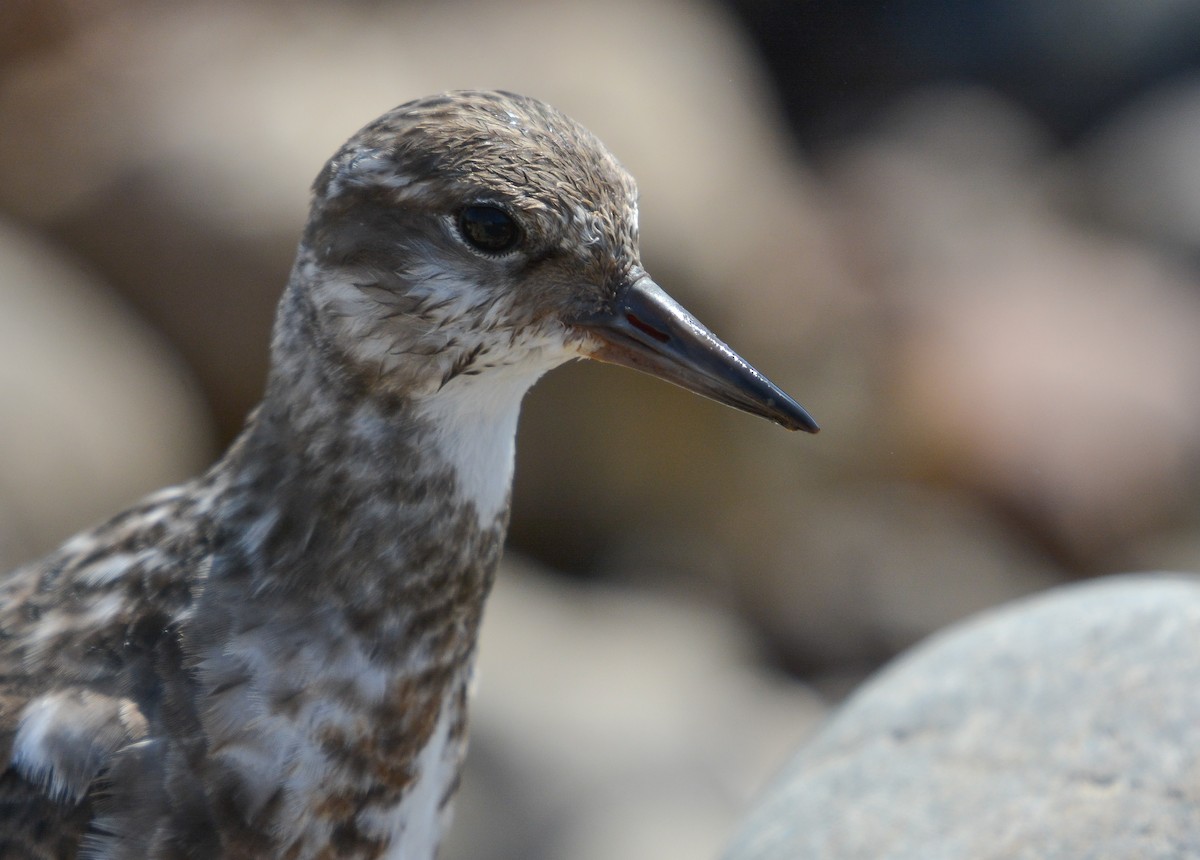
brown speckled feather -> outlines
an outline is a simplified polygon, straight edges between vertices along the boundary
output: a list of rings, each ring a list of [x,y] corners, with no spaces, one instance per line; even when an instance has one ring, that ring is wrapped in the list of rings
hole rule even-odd
[[[56,857],[352,857],[432,856],[465,743],[465,695],[482,608],[502,546],[511,466],[511,431],[520,397],[542,371],[580,354],[582,340],[559,321],[565,308],[595,306],[614,288],[616,272],[636,266],[632,183],[602,146],[568,118],[530,99],[498,93],[458,93],[406,104],[362,130],[329,162],[316,183],[312,213],[277,320],[267,395],[234,448],[201,480],[158,495],[0,582],[0,761],[0,857]],[[467,248],[452,221],[463,204],[480,201],[504,206],[521,218],[536,272]],[[499,381],[480,396],[474,378],[489,374]]]
[[[795,427],[808,416],[653,286],[638,263],[634,183],[596,139],[561,113],[530,99],[505,93],[461,92],[405,104],[360,131],[329,162],[315,184],[312,212],[276,319],[267,391],[237,442],[204,478],[155,495],[41,560],[0,579],[0,857],[113,860],[172,858],[320,858],[428,860],[435,855],[466,745],[466,697],[479,625],[506,528],[516,422],[521,397],[543,372],[571,358],[602,354]]]

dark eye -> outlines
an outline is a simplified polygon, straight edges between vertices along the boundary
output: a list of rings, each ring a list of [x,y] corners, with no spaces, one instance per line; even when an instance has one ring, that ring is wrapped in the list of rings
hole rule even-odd
[[[520,230],[515,220],[503,210],[497,207],[485,205],[472,205],[463,209],[459,217],[459,228],[464,239],[471,245],[482,252],[490,254],[501,254],[514,248],[520,240]]]

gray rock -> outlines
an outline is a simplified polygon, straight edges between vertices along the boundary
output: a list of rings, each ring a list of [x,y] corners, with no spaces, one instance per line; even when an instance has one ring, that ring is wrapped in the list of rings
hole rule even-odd
[[[1120,228],[1193,252],[1200,248],[1200,175],[1194,168],[1194,154],[1200,139],[1200,78],[1193,76],[1175,78],[1138,96],[1108,120],[1082,149],[1079,161],[1084,181],[1091,186],[1089,203],[1100,216]]]
[[[725,860],[795,860],[801,858],[932,860],[939,858],[1173,858],[1200,857],[1200,575],[1131,575],[1067,587],[981,615],[913,650],[864,686],[785,769],[745,822]]]

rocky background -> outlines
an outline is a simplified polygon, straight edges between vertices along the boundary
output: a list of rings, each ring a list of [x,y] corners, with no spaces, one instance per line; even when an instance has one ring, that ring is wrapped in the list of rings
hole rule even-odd
[[[713,856],[767,776],[864,674],[915,641],[976,610],[1062,582],[1123,570],[1200,568],[1200,2],[980,2],[952,15],[932,0],[898,2],[507,2],[7,0],[0,7],[0,564],[10,568],[149,490],[199,471],[233,435],[261,389],[270,319],[305,215],[307,186],[325,158],[358,126],[401,101],[447,88],[505,87],[547,99],[595,130],[640,179],[645,260],[658,281],[814,413],[825,432],[804,439],[616,368],[577,366],[554,372],[530,395],[521,429],[511,551],[488,616],[470,767],[446,858],[687,858]]]

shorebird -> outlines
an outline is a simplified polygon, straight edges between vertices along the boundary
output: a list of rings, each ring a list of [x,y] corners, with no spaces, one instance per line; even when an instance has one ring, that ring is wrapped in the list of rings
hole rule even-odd
[[[572,358],[592,358],[636,368],[792,429],[817,431],[808,414],[657,287],[639,263],[635,182],[596,138],[558,111],[530,98],[502,92],[456,92],[407,103],[364,127],[333,156],[314,183],[311,213],[276,317],[265,396],[228,452],[203,477],[152,496],[0,581],[0,852],[3,858],[289,858],[431,858],[435,856],[465,751],[467,691],[479,625],[507,526],[517,416],[522,396],[544,372]]]

